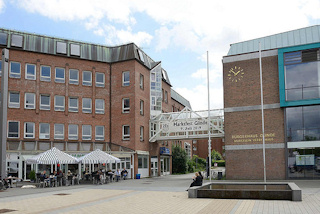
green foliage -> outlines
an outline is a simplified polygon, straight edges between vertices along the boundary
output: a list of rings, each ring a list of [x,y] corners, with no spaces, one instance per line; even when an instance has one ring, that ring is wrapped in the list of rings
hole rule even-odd
[[[218,151],[212,150],[211,155],[211,159],[214,160],[223,160],[223,157],[222,156]]]
[[[192,160],[188,160],[187,163],[187,171],[190,172],[194,172],[195,164]]]
[[[34,170],[31,170],[29,174],[29,177],[31,181],[35,181],[36,179],[36,174]]]
[[[172,151],[172,173],[186,173],[187,171],[187,155],[186,151],[181,148],[182,147],[177,146],[173,146]]]
[[[213,159],[212,164],[213,167],[215,162],[216,163],[218,164],[218,167],[225,167],[225,160],[218,160],[214,161]]]
[[[191,161],[193,162],[194,166],[194,167],[198,169],[198,171],[202,171],[205,170],[206,166],[206,159],[198,157],[197,155],[194,155]]]

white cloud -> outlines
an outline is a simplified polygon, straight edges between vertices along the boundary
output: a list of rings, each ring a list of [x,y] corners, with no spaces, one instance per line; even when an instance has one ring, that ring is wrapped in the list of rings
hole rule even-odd
[[[5,0],[0,0],[0,14],[3,10],[5,6],[4,1]]]

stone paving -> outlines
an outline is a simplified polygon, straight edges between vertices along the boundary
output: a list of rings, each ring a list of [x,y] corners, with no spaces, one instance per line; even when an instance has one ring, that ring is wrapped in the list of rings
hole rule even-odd
[[[294,181],[302,190],[303,198],[302,202],[267,200],[247,200],[225,199],[189,199],[186,190],[191,182],[192,173],[185,175],[172,175],[155,178],[146,178],[138,180],[128,180],[101,185],[94,185],[90,184],[65,187],[41,188],[31,189],[11,188],[4,191],[0,192],[0,213],[8,213],[12,214],[21,213],[25,214],[30,213],[51,213],[49,214],[61,213],[143,213],[231,213],[320,213],[320,181]]]

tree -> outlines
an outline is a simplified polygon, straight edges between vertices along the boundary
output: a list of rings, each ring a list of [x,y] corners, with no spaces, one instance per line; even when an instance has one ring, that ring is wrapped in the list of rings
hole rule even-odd
[[[187,154],[185,150],[184,150],[179,146],[173,146],[172,151],[172,173],[186,173],[187,171]]]
[[[212,149],[211,156],[212,161],[217,160],[223,160],[223,159],[222,155],[217,151],[213,150]]]

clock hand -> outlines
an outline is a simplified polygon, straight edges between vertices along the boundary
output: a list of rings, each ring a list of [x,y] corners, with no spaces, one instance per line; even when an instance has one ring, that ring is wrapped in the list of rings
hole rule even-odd
[[[234,72],[234,76],[236,76],[241,72],[239,71],[235,73]]]

